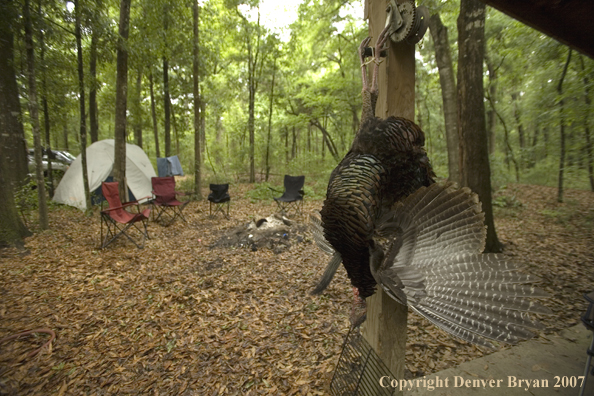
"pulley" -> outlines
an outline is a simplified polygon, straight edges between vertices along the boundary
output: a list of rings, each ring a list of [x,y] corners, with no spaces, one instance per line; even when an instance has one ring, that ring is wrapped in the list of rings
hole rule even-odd
[[[415,44],[421,40],[427,29],[429,13],[427,8],[423,6],[416,7],[414,1],[397,4],[395,0],[391,0],[386,10],[387,14],[385,27],[390,26],[389,30],[389,34],[392,41],[397,42],[405,41],[410,44]]]

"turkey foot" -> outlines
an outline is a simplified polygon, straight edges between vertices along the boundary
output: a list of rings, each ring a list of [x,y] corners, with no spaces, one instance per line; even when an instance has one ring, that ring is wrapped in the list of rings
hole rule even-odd
[[[389,25],[383,29],[378,38],[375,46],[374,53],[374,58],[373,60],[375,64],[374,67],[372,79],[371,94],[377,96],[378,94],[378,83],[379,65],[381,62],[381,51],[388,48],[384,48],[384,45],[387,41],[389,37],[388,30],[389,32]]]
[[[365,299],[360,296],[359,290],[357,287],[353,287],[353,297],[352,308],[350,316],[350,321],[353,328],[358,328],[366,320],[366,316],[367,308]]]

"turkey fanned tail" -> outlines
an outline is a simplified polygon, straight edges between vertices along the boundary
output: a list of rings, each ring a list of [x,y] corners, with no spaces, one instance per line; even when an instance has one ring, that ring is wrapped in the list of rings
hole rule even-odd
[[[490,340],[514,344],[534,335],[528,329],[538,329],[543,327],[531,318],[529,313],[550,314],[549,310],[531,299],[547,296],[543,291],[523,283],[538,281],[537,277],[515,271],[518,267],[502,254],[482,254],[486,235],[480,204],[476,195],[465,188],[457,189],[452,184],[434,185],[420,189],[382,215],[377,222],[374,234],[374,245],[370,249],[370,266],[375,279],[390,296],[401,303],[410,305],[414,310],[442,329],[469,342],[493,348]]]
[[[325,238],[323,234],[323,230],[321,220],[318,213],[310,215],[310,226],[315,241],[318,247],[324,252],[332,256],[322,276],[315,287],[310,293],[312,295],[319,295],[326,289],[332,280],[342,261],[341,255],[335,251]]]

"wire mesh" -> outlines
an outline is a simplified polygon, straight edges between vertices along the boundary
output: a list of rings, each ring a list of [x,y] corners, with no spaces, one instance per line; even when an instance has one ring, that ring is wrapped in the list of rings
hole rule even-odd
[[[342,351],[330,385],[330,395],[335,396],[389,396],[395,394],[396,388],[388,387],[383,388],[380,384],[380,379],[384,376],[388,377],[388,382],[394,377],[388,368],[383,362],[368,342],[364,339],[359,331],[349,331],[343,345]]]

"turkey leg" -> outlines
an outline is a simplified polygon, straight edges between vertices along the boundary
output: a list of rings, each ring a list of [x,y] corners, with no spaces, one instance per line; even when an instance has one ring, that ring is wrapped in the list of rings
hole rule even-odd
[[[378,83],[379,65],[381,62],[381,52],[386,48],[383,48],[389,37],[388,30],[389,32],[389,25],[383,29],[378,38],[375,46],[374,53],[374,58],[373,60],[375,64],[374,67],[372,79],[372,83],[370,92],[372,96],[377,100],[378,92]]]
[[[364,39],[360,45],[359,49],[359,53],[361,65],[362,77],[362,90],[365,91],[369,91],[369,88],[367,78],[368,78],[367,73],[367,63],[365,60],[365,50],[371,39],[371,37],[368,37]]]

